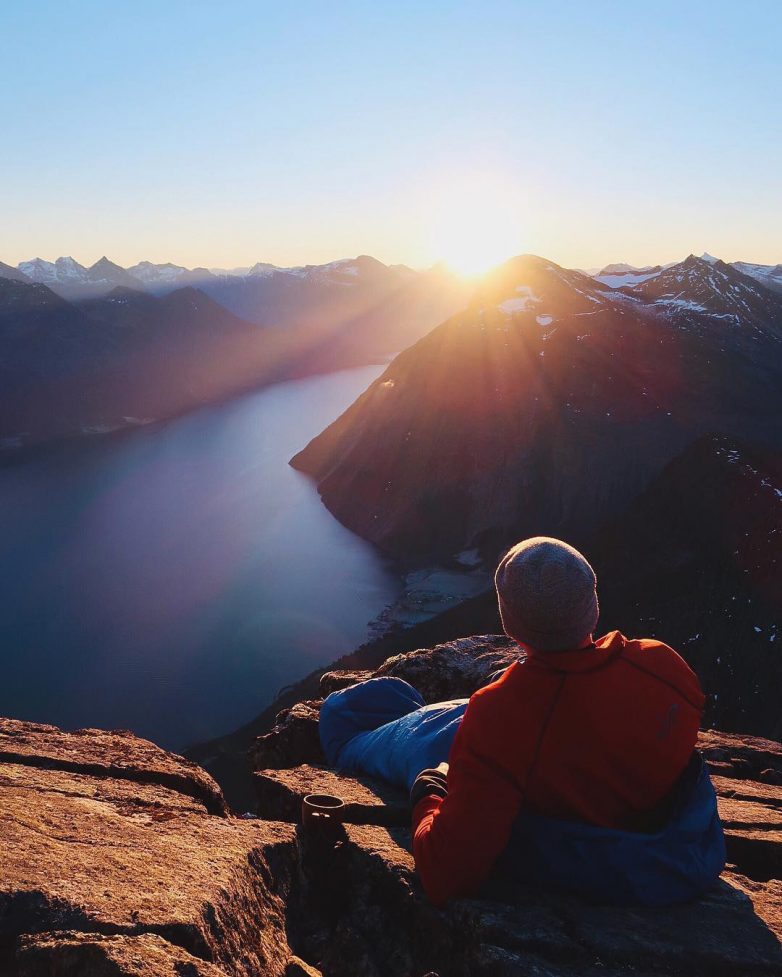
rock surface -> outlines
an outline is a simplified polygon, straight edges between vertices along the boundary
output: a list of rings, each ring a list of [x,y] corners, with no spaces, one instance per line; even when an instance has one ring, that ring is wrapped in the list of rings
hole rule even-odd
[[[255,769],[292,767],[305,762],[312,762],[316,763],[324,761],[318,733],[319,710],[322,700],[299,703],[288,709],[283,710],[278,714],[275,725],[269,733],[257,737],[250,751],[250,757]]]
[[[343,821],[350,823],[393,825],[407,825],[410,818],[408,799],[404,793],[385,783],[366,777],[342,774],[325,767],[304,764],[295,768],[262,770],[255,773],[258,813],[265,819],[299,822],[303,798],[309,794],[330,794],[341,798],[346,805],[341,817]]]
[[[392,676],[401,678],[413,685],[428,703],[469,696],[488,681],[494,673],[506,668],[523,655],[517,643],[503,635],[479,635],[457,639],[435,646],[389,657],[375,670],[334,670],[324,673],[320,681],[320,692],[324,697],[332,692],[373,677]]]
[[[263,736],[253,755],[267,762],[256,773],[257,815],[240,820],[227,813],[219,788],[202,770],[128,733],[63,732],[52,727],[0,722],[0,975],[11,977],[336,977],[625,977],[780,976],[782,970],[782,744],[705,730],[700,745],[714,774],[731,862],[717,889],[695,904],[654,911],[590,905],[579,899],[493,879],[480,898],[456,901],[441,911],[429,905],[415,877],[405,796],[386,785],[324,768],[318,740],[318,700],[284,711],[273,731]],[[396,657],[378,671],[415,679],[427,699],[468,694],[507,662],[508,648],[484,636]],[[330,832],[304,830],[297,825],[302,796],[314,792],[336,793],[347,802],[345,822]],[[352,672],[342,683],[360,680],[363,673]]]
[[[0,865],[0,974],[113,974],[218,976],[284,973],[291,953],[285,938],[289,896],[297,864],[295,830],[291,825],[228,818],[219,788],[203,771],[133,735],[84,731],[72,734],[51,727],[3,722],[3,761],[0,765],[0,821],[3,843]]]
[[[468,697],[479,688],[488,683],[493,674],[508,667],[524,655],[516,643],[503,635],[483,635],[458,639],[434,647],[391,657],[374,672],[374,676],[395,676],[406,680],[419,691],[427,703]]]
[[[225,970],[191,955],[156,935],[123,936],[67,931],[22,937],[18,954],[19,977],[49,977],[53,974],[63,977],[108,977],[121,974],[146,977],[228,977]]]
[[[70,771],[96,777],[109,777],[167,787],[201,802],[211,814],[226,814],[227,808],[222,793],[213,779],[195,763],[173,754],[126,731],[107,731],[92,729],[65,732],[55,727],[0,718],[0,762]]]

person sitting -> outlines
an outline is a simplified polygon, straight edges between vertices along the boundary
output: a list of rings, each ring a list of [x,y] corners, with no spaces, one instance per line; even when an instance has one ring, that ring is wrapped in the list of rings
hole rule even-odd
[[[372,773],[411,787],[413,852],[424,890],[435,904],[477,893],[496,870],[516,880],[550,885],[602,901],[640,905],[665,905],[692,899],[715,883],[725,863],[725,850],[713,787],[695,746],[705,699],[696,676],[674,649],[654,639],[628,639],[615,630],[594,641],[599,609],[594,571],[583,555],[561,540],[538,536],[516,544],[503,558],[494,577],[504,631],[520,645],[520,659],[469,699],[426,706],[411,686],[397,678],[377,678],[328,696],[321,715],[321,737],[327,757],[345,768]]]

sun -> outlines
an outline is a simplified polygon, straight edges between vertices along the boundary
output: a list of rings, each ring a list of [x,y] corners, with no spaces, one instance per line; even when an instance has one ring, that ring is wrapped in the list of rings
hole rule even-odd
[[[474,179],[457,187],[451,186],[437,194],[430,209],[429,248],[434,260],[443,262],[463,277],[478,277],[509,258],[522,252],[522,230],[517,195],[513,190],[498,184],[488,177]]]

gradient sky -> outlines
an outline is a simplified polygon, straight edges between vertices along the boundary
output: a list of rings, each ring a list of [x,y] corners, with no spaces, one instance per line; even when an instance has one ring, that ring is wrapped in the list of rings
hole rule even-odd
[[[35,4],[4,3],[0,31],[0,174],[4,191],[0,231],[0,261],[70,254],[88,264],[104,254],[125,265],[141,259],[218,266],[320,262],[359,253],[419,266],[470,251],[496,256],[531,251],[572,266],[665,261],[706,250],[730,260],[782,261],[782,4],[775,0],[658,2],[393,2],[254,2],[38,0]]]

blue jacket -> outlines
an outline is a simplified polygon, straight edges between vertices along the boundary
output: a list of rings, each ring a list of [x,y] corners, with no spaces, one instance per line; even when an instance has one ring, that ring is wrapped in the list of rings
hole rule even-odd
[[[517,817],[508,846],[500,861],[501,872],[514,878],[576,893],[602,903],[644,906],[662,906],[686,902],[698,897],[716,882],[725,865],[725,845],[714,789],[702,757],[696,753],[677,787],[664,825],[653,833],[631,832],[525,814]]]

